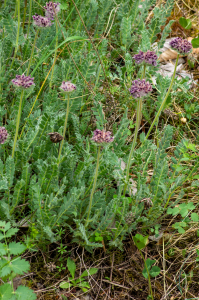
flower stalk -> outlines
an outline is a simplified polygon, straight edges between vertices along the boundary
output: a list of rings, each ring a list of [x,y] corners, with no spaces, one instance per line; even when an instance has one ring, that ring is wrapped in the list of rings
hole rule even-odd
[[[137,110],[136,119],[136,125],[134,137],[133,141],[129,155],[127,164],[126,177],[126,181],[124,187],[123,195],[125,196],[125,194],[127,189],[129,178],[129,172],[131,165],[131,161],[132,157],[135,147],[138,133],[140,126],[142,115],[142,97],[143,97],[149,93],[152,89],[151,84],[150,86],[149,82],[145,82],[145,78],[144,80],[146,69],[146,64],[144,64],[143,73],[142,78],[144,79],[138,81],[134,81],[134,85],[132,86],[130,90],[131,94],[135,97],[138,97],[137,103],[137,107],[136,112]]]
[[[28,67],[27,72],[27,76],[28,76],[32,62],[33,54],[34,54],[34,50],[35,46],[39,31],[39,29],[37,29],[34,40],[31,52],[31,54]]]
[[[28,25],[27,34],[27,38],[29,36],[30,26],[31,19],[32,9],[32,0],[29,0],[29,16]]]
[[[67,126],[68,117],[70,108],[69,103],[70,105],[70,97],[68,92],[67,94],[67,100],[66,98],[67,104],[66,115],[65,120],[63,134],[63,139],[64,137],[65,139],[65,135]],[[59,150],[58,159],[58,160],[60,164],[60,159],[63,145],[64,141],[64,139],[61,141],[61,142]]]
[[[99,164],[100,158],[100,154],[101,146],[98,147],[97,160],[95,172],[93,185],[92,190],[90,196],[88,211],[87,217],[85,225],[85,227],[87,227],[89,220],[92,204],[94,192],[95,192],[96,185],[98,174]]]
[[[57,18],[55,18],[56,32],[56,41],[55,46],[54,61],[53,63],[51,76],[49,87],[51,88],[52,87],[52,83],[54,71],[56,59],[58,48],[58,29]]]
[[[174,82],[177,66],[178,64],[179,55],[178,53],[176,60],[173,76],[168,90],[157,113],[153,121],[145,138],[145,140],[148,139],[149,136],[151,131],[153,128],[161,113],[168,97],[169,95]]]
[[[10,69],[12,69],[12,67],[14,63],[18,48],[19,37],[20,29],[20,0],[16,0],[16,6],[18,13],[18,21],[17,32],[16,43],[15,50],[12,62]]]
[[[132,156],[134,151],[137,138],[138,133],[140,126],[142,111],[142,98],[139,98],[137,102],[137,108],[136,121],[136,125],[134,137],[133,141],[129,155],[127,164],[126,177],[126,182],[124,188],[123,195],[125,195],[127,189],[129,178],[129,171],[131,166],[131,162]]]
[[[19,108],[17,117],[16,130],[14,141],[12,153],[12,158],[14,158],[14,154],[16,146],[16,145],[18,134],[19,127],[21,114],[22,100],[23,100],[24,90],[22,90],[20,98]]]

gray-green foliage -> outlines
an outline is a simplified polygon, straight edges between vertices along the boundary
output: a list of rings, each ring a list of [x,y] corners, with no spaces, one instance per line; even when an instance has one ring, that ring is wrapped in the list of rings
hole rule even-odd
[[[129,124],[128,104],[134,111],[136,102],[129,95],[128,88],[137,68],[132,61],[132,54],[140,50],[146,51],[151,48],[171,12],[173,1],[167,1],[165,5],[154,8],[155,1],[124,0],[120,1],[93,0],[84,2],[80,1],[76,4],[95,45],[103,65],[100,60],[74,7],[70,1],[68,11],[62,10],[60,20],[58,38],[58,56],[52,80],[52,90],[48,88],[52,76],[48,74],[53,62],[55,47],[55,25],[45,30],[40,29],[30,73],[35,79],[35,89],[24,96],[17,146],[14,159],[10,156],[13,140],[20,94],[14,90],[10,82],[15,76],[26,72],[35,35],[35,29],[31,24],[28,38],[24,36],[27,26],[19,31],[19,45],[12,68],[12,51],[16,41],[16,19],[12,17],[7,8],[2,10],[0,16],[0,27],[2,31],[0,62],[2,78],[0,82],[1,99],[0,110],[1,119],[6,121],[6,128],[9,133],[9,139],[0,149],[1,158],[0,163],[0,217],[16,224],[26,216],[31,233],[36,225],[37,231],[35,238],[42,242],[45,238],[53,242],[57,239],[56,228],[60,225],[69,227],[74,240],[89,250],[96,247],[102,247],[102,241],[114,246],[122,247],[122,241],[131,230],[135,230],[140,222],[146,226],[153,223],[162,214],[163,208],[171,197],[178,191],[181,184],[191,175],[184,170],[178,171],[176,162],[169,170],[167,150],[172,140],[173,130],[170,125],[166,127],[158,145],[149,140],[143,143],[144,135],[140,134],[139,138],[142,145],[134,152],[131,172],[136,176],[135,183],[138,192],[131,195],[129,187],[127,195],[122,195],[122,190],[125,180],[125,172],[121,166],[121,160],[126,163],[130,147],[128,142]],[[102,147],[100,160],[99,173],[88,226],[84,226],[96,167],[97,147],[90,141],[94,129],[110,128],[114,135],[114,142],[107,147]],[[62,81],[70,80],[77,85],[76,91],[70,94],[70,112],[60,163],[58,159],[59,144],[54,144],[50,141],[48,133],[53,132],[63,133],[67,102],[59,90]],[[158,75],[156,87],[158,91],[157,101],[146,98],[146,104],[150,104],[150,110],[145,105],[143,114],[150,121],[155,109],[158,108],[171,80]],[[171,26],[171,21],[164,29],[159,45],[163,45]],[[153,71],[147,66],[146,77],[148,81],[158,68]],[[39,13],[41,7],[35,1],[32,13]],[[153,168],[153,175],[150,183],[147,182],[148,170]],[[110,124],[108,121],[117,112],[120,118]],[[143,199],[150,199],[152,206],[146,209]],[[178,146],[175,151],[181,156],[191,149],[183,148],[185,152],[181,153]],[[132,217],[131,222],[127,221],[130,212]],[[174,96],[177,92],[177,83],[174,90]],[[109,97],[113,102],[109,108]],[[14,0],[10,7],[14,10]],[[40,1],[41,6],[46,1]]]

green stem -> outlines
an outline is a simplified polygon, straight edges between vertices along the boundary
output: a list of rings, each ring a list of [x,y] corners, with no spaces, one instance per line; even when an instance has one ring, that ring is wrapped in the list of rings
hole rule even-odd
[[[17,140],[19,127],[21,114],[22,100],[23,100],[24,90],[22,90],[20,100],[18,113],[17,117],[16,130],[14,141],[12,153],[12,159],[14,156],[14,154]]]
[[[87,221],[86,219],[85,227],[87,227],[88,223],[91,210],[93,197],[95,191],[96,185],[98,174],[99,164],[100,158],[100,154],[101,146],[98,147],[97,161],[95,173],[94,178],[93,186],[90,196],[90,198],[88,210]]]
[[[31,53],[31,54],[30,58],[27,72],[27,76],[28,76],[30,69],[31,65],[34,52],[34,50],[35,46],[39,31],[39,28],[36,32],[35,37],[32,48]]]
[[[179,55],[178,53],[176,60],[173,76],[168,90],[164,99],[156,115],[154,120],[151,125],[147,134],[145,138],[145,140],[148,138],[152,129],[160,115],[162,110],[169,95],[174,82],[176,72],[179,56]]]
[[[27,39],[29,35],[30,25],[31,20],[32,6],[32,0],[29,0],[29,17],[28,24],[27,35]]]
[[[128,159],[127,165],[126,176],[126,182],[124,188],[123,195],[125,195],[128,184],[129,176],[129,172],[131,164],[131,161],[136,142],[138,133],[140,126],[141,119],[142,113],[142,100],[140,97],[137,102],[137,110],[136,121],[136,125],[134,137],[132,145]]]
[[[131,164],[131,161],[137,138],[138,133],[140,126],[142,115],[142,100],[140,97],[137,102],[137,107],[136,124],[135,133],[131,149],[129,156],[127,165],[126,178],[126,182],[124,188],[123,194],[125,197],[126,190],[128,185],[129,177],[129,172]],[[142,75],[142,79],[146,78],[145,77],[146,69],[146,65],[144,65],[143,73]]]
[[[148,276],[149,289],[150,291],[152,300],[154,300],[153,295],[151,284],[149,270],[148,272],[148,268],[143,255],[141,251],[142,250],[139,250],[145,265],[145,266]]]
[[[146,78],[145,77],[146,69],[146,65],[144,64],[143,74],[142,79]]]
[[[52,87],[52,83],[54,71],[55,64],[56,60],[57,52],[58,48],[57,50],[58,44],[58,25],[57,20],[55,17],[56,31],[56,42],[55,49],[54,60],[52,69],[51,78],[49,86],[50,88]]]
[[[65,139],[65,136],[67,125],[68,118],[70,107],[69,108],[70,98],[69,93],[66,94],[68,95],[67,104],[66,115],[64,127],[63,136]],[[61,142],[59,150],[58,158],[59,164],[60,162],[61,153],[64,141],[64,138]]]
[[[24,14],[23,19],[23,23],[22,27],[24,30],[25,20],[26,16],[27,4],[27,0],[25,0]]]
[[[12,63],[10,69],[11,69],[14,63],[18,48],[19,35],[20,31],[20,0],[16,0],[18,12],[18,25],[17,32],[16,43],[14,55]]]

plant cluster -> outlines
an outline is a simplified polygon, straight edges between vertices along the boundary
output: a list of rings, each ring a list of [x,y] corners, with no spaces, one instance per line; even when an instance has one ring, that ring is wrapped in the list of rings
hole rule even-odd
[[[158,74],[156,86],[151,79],[159,67],[159,51],[170,31],[171,21],[166,25],[158,42],[158,47],[155,52],[152,45],[157,39],[157,35],[171,13],[173,6],[173,0],[166,1],[166,5],[155,7],[152,19],[146,24],[145,19],[149,10],[156,1],[88,1],[84,4],[76,3],[72,0],[68,6],[65,2],[39,2],[46,16],[40,15],[40,6],[30,1],[28,26],[22,26],[20,0],[17,1],[14,19],[10,15],[10,11],[5,0],[5,4],[1,13],[1,27],[0,62],[2,79],[0,83],[1,96],[0,105],[1,124],[0,131],[0,218],[10,225],[3,230],[11,230],[9,226],[19,226],[24,219],[28,224],[30,233],[39,244],[58,241],[59,237],[56,230],[58,226],[66,227],[72,235],[72,242],[77,243],[89,251],[105,245],[122,249],[122,243],[132,230],[136,231],[141,224],[144,232],[157,225],[163,214],[179,214],[183,217],[196,207],[188,205],[176,207],[184,195],[183,185],[194,177],[199,165],[199,159],[195,152],[194,146],[185,139],[180,140],[171,156],[167,155],[173,140],[174,128],[170,125],[164,125],[161,133],[158,128],[162,111],[171,103],[173,95],[178,95],[178,84],[186,86],[188,79],[179,84],[175,78],[177,65],[180,54],[187,55],[192,50],[192,44],[185,39],[174,38],[169,45],[178,52],[174,73],[171,79]],[[11,272],[18,274],[28,271],[28,263],[23,261],[24,267],[17,273],[13,266],[22,258],[11,258],[10,255],[19,255],[26,249],[20,243],[18,252],[10,242],[8,247],[6,241],[2,248],[1,268],[9,268],[2,276],[6,281]],[[92,269],[81,274],[80,279],[75,279],[75,264],[68,258],[67,265],[72,277],[59,286],[63,288],[78,286],[85,292],[91,287],[82,277],[94,274],[98,270]],[[107,91],[119,105],[118,110],[122,116],[118,122],[110,123],[112,112],[108,101]],[[120,45],[119,50],[123,58],[123,66],[116,63],[117,50],[111,51],[109,60],[109,42]],[[149,279],[157,268],[151,267],[154,261],[146,260],[143,276]],[[150,125],[146,133],[139,133],[143,114]],[[185,226],[181,223],[173,227],[182,233]],[[136,111],[136,120],[130,120],[131,111]],[[129,138],[129,129],[135,128],[133,138]],[[94,40],[104,35],[96,48]],[[105,25],[111,17],[112,23],[109,30]],[[9,288],[9,293],[14,292],[9,284],[5,283],[3,287]],[[148,181],[148,172],[152,168],[154,173]],[[132,175],[136,191],[132,191]],[[192,214],[190,219],[194,221],[198,218]],[[150,103],[152,110],[148,111],[146,106]],[[154,133],[155,141],[149,138]],[[135,244],[139,236],[135,236]],[[186,221],[186,227],[191,222]]]

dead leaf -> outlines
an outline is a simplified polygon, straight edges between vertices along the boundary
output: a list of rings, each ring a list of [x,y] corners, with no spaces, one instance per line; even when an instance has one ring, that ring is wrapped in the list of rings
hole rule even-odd
[[[171,59],[176,59],[178,54],[177,52],[171,49],[169,49],[167,50],[160,55],[159,58],[160,62],[165,61],[167,61]]]

